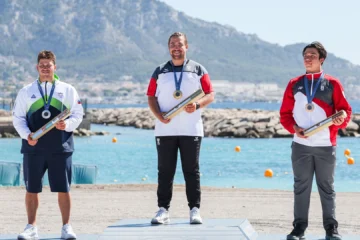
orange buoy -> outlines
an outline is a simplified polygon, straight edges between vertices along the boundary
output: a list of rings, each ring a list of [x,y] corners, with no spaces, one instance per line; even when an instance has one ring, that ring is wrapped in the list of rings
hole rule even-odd
[[[241,150],[240,146],[236,146],[235,149],[236,152],[240,152]]]
[[[116,143],[117,142],[117,138],[115,137],[113,137],[112,140],[113,143]]]
[[[345,149],[344,154],[346,156],[350,156],[351,153],[350,149]]]
[[[347,158],[347,162],[349,165],[353,165],[355,162],[355,161],[352,157],[348,157],[350,158]]]
[[[265,178],[266,177],[270,177],[269,178],[273,177],[273,171],[270,169],[266,169],[264,173]]]

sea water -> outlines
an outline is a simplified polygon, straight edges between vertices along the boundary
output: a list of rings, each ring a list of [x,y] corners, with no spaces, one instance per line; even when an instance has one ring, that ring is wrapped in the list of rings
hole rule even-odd
[[[254,139],[238,138],[207,138],[203,138],[200,155],[201,186],[209,186],[222,187],[293,190],[293,176],[290,156],[291,152],[291,138]],[[91,131],[106,131],[111,134],[105,136],[75,137],[75,151],[73,157],[73,163],[93,165],[98,166],[98,174],[96,183],[101,184],[131,183],[140,184],[157,184],[157,155],[154,134],[153,130],[145,130],[128,127],[96,125],[92,124]],[[346,138],[338,137],[337,158],[335,177],[335,189],[339,192],[360,192],[360,157],[359,138],[350,137]],[[2,138],[0,142],[0,161],[22,162],[22,156],[20,152],[21,142],[19,138],[10,139]],[[180,154],[174,181],[175,184],[184,184],[184,179],[181,168]],[[351,149],[351,155],[355,160],[355,165],[348,165],[344,153],[345,149]],[[271,169],[275,175],[271,178],[264,177],[265,169]],[[235,151],[235,146],[240,146],[240,152]],[[114,137],[118,140],[115,144],[111,141]],[[314,180],[314,191],[316,191],[316,185]]]

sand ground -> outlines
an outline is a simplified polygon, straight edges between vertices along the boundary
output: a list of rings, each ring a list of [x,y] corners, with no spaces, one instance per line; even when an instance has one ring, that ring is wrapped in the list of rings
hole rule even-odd
[[[77,233],[101,233],[108,226],[121,219],[134,218],[150,220],[157,210],[156,185],[145,184],[133,185],[125,185],[73,185],[71,194],[73,201],[71,223]],[[292,228],[293,212],[293,192],[285,191],[254,189],[218,188],[202,187],[202,197],[201,214],[204,220],[208,218],[247,218],[256,230],[260,233],[275,233],[288,234]],[[27,221],[24,199],[25,191],[24,187],[0,187],[0,234],[15,234],[22,231]],[[339,233],[344,234],[360,234],[360,193],[337,193],[337,207],[336,212],[339,223]],[[49,187],[44,187],[43,191],[40,196],[40,206],[38,212],[37,223],[40,234],[59,233],[61,228],[61,218],[57,202],[57,193],[51,193]],[[170,210],[170,218],[189,218],[189,213],[184,186],[178,185],[174,187],[173,199]],[[324,233],[322,225],[322,212],[318,192],[312,192],[308,233],[317,234]]]

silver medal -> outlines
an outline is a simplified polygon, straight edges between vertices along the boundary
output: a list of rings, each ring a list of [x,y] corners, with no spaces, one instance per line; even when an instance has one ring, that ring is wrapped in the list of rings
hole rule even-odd
[[[51,116],[51,112],[49,110],[46,110],[42,111],[42,117],[45,119],[49,119]]]

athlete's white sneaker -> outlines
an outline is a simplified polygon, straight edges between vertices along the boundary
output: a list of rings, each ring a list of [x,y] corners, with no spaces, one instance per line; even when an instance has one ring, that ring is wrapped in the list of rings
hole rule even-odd
[[[18,240],[38,240],[38,236],[37,227],[30,224],[27,224],[27,225],[22,233],[18,235]]]
[[[156,216],[151,220],[151,224],[165,224],[170,223],[169,215],[169,211],[166,210],[166,209],[162,207],[161,206],[156,214]]]
[[[202,219],[200,215],[200,211],[199,208],[195,207],[193,207],[190,211],[190,224],[202,224]]]
[[[73,230],[71,226],[72,225],[66,224],[62,227],[61,233],[61,237],[62,239],[71,240],[76,239],[76,235]]]

